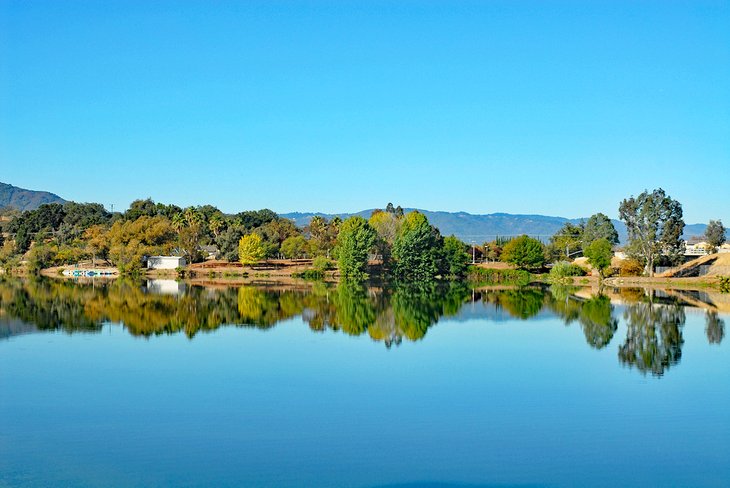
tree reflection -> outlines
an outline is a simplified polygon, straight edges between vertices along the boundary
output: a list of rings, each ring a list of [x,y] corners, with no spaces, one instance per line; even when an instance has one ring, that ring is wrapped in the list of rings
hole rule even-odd
[[[618,319],[613,316],[613,308],[608,297],[604,295],[597,295],[584,302],[580,310],[579,318],[578,319],[582,327],[586,340],[590,346],[596,349],[601,349],[608,345],[616,332],[618,324]]]
[[[649,302],[628,305],[624,315],[627,323],[627,336],[624,344],[619,347],[619,359],[622,364],[635,367],[643,373],[650,372],[654,375],[661,376],[670,366],[680,363],[683,341],[681,328],[685,321],[684,309],[677,304],[659,305]]]
[[[121,323],[131,335],[146,337],[163,334],[183,333],[190,337],[225,326],[268,329],[287,319],[299,317],[314,331],[336,331],[355,336],[366,335],[390,348],[403,342],[420,340],[444,317],[461,314],[466,302],[483,303],[479,308],[469,307],[465,316],[501,320],[503,312],[516,319],[525,320],[547,309],[567,324],[579,323],[588,344],[595,349],[607,348],[617,330],[618,319],[610,299],[603,294],[581,296],[577,289],[567,287],[473,290],[462,284],[431,282],[370,288],[355,283],[341,282],[335,287],[321,283],[304,287],[255,287],[251,286],[207,288],[197,286],[173,287],[174,294],[153,294],[160,286],[146,287],[143,283],[121,279],[91,286],[67,281],[42,279],[26,281],[6,279],[0,281],[0,313],[34,325],[41,330],[60,330],[68,332],[98,332],[105,322]],[[644,373],[659,375],[680,360],[683,345],[682,328],[685,320],[684,309],[665,295],[663,304],[652,303],[643,292],[634,296],[643,301],[626,305],[624,316],[627,327],[626,340],[619,346],[618,361]],[[724,336],[724,323],[714,311],[706,313],[706,332],[709,343],[720,343]]]
[[[706,334],[709,344],[720,344],[724,337],[725,329],[725,325],[723,320],[719,318],[717,312],[713,311],[706,311]]]
[[[435,283],[376,289],[369,289],[357,283],[343,282],[334,288],[319,284],[307,289],[283,289],[246,286],[216,289],[188,286],[184,293],[176,295],[150,293],[142,283],[120,279],[93,286],[58,280],[6,281],[0,287],[0,305],[5,313],[34,325],[41,330],[63,330],[70,333],[99,331],[105,322],[122,323],[132,336],[149,336],[182,332],[191,338],[200,332],[214,330],[223,325],[268,329],[289,318],[301,316],[313,331],[333,330],[356,336],[368,333],[372,339],[383,342],[388,346],[400,344],[403,337],[413,341],[423,338],[429,328],[443,316],[457,313],[470,291],[463,285],[442,286]]]

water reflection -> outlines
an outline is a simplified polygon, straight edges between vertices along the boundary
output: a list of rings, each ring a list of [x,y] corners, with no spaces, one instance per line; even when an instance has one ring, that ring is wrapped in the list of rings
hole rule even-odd
[[[676,364],[680,361],[682,353],[681,348],[684,342],[682,334],[682,327],[685,322],[685,313],[683,308],[677,304],[659,305],[649,302],[628,305],[627,309],[624,315],[627,322],[627,333],[625,341],[619,348],[619,358],[622,364],[634,367],[643,372],[650,372],[656,375],[661,375],[671,366]]]
[[[719,318],[717,312],[713,311],[706,311],[706,334],[709,344],[720,344],[725,334],[725,325],[723,320]]]
[[[147,337],[162,334],[185,333],[189,338],[225,325],[266,329],[292,317],[300,317],[315,332],[336,331],[355,336],[366,335],[390,348],[404,341],[420,341],[442,317],[454,317],[456,321],[477,318],[497,321],[506,316],[512,319],[533,320],[543,315],[560,317],[566,325],[578,323],[590,348],[604,349],[611,343],[622,319],[626,326],[626,337],[618,347],[618,361],[645,374],[660,376],[681,360],[686,305],[678,295],[667,292],[658,293],[627,289],[613,290],[610,296],[567,287],[473,290],[462,284],[438,284],[369,288],[354,284],[263,287],[244,286],[211,288],[151,280],[145,283],[122,280],[90,285],[47,279],[26,281],[5,279],[0,282],[0,337],[28,331],[18,327],[18,320],[42,330],[62,330],[68,332],[98,332],[106,322],[122,323],[131,335]],[[706,337],[711,344],[719,344],[724,338],[724,322],[713,309],[706,312]]]

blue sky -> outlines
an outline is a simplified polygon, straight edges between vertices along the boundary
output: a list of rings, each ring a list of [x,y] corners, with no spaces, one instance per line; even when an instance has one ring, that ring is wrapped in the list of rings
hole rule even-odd
[[[28,188],[50,190],[70,200],[113,203],[118,210],[140,196],[183,205],[211,203],[227,211],[266,207],[279,211],[354,211],[392,203],[435,210],[528,213],[578,217],[601,211],[615,218],[620,199],[661,186],[683,204],[687,222],[705,222],[712,217],[730,221],[730,2],[597,2],[423,2],[20,2],[0,1],[0,181]]]

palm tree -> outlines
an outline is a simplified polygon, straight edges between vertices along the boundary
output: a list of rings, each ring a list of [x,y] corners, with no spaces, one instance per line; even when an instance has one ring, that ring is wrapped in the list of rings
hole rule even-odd
[[[188,207],[184,213],[184,217],[190,227],[191,226],[202,223],[204,219],[203,215],[194,207]]]
[[[186,219],[182,212],[178,212],[173,216],[172,221],[172,226],[175,230],[175,231],[179,233],[186,225],[187,224]]]
[[[210,219],[208,226],[209,230],[213,233],[214,237],[217,238],[225,223],[223,217],[219,214],[214,214]]]

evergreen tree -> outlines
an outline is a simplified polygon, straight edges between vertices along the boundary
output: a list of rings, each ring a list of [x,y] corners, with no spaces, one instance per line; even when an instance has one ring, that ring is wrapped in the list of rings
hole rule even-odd
[[[359,280],[367,277],[368,255],[375,242],[376,237],[376,233],[364,218],[357,216],[353,216],[348,218],[341,224],[337,240],[337,247],[336,251],[338,259],[338,266],[341,276],[346,279],[350,279]]]
[[[415,211],[405,216],[396,236],[393,246],[392,253],[395,262],[394,271],[397,278],[418,281],[432,279],[439,275],[444,273],[443,240],[438,230],[430,225],[425,215]]]

